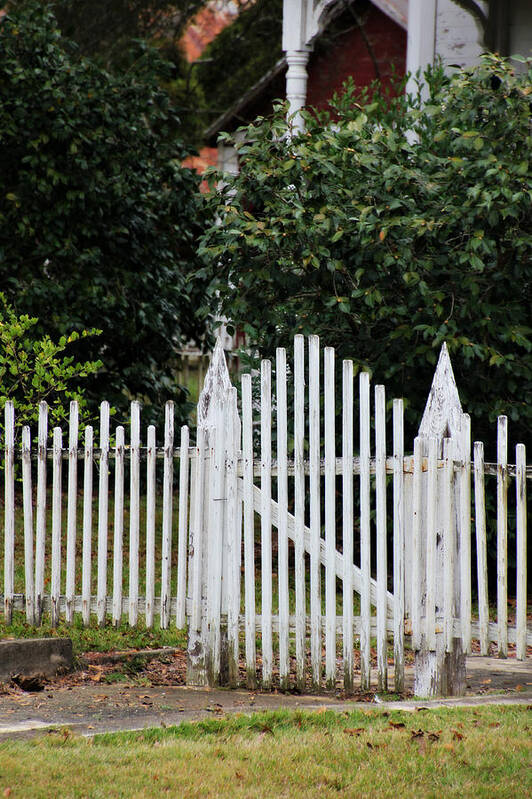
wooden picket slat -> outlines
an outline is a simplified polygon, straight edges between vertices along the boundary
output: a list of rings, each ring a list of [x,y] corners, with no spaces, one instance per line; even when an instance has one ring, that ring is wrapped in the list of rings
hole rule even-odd
[[[115,454],[114,499],[114,530],[113,553],[113,594],[112,617],[113,625],[118,626],[122,621],[123,569],[124,495],[124,465],[125,443],[125,432],[123,426],[117,426],[115,433]]]
[[[462,444],[464,459],[464,464],[460,474],[460,608],[462,649],[467,654],[471,654],[471,422],[468,414],[462,414]]]
[[[226,595],[225,600],[227,615],[227,637],[228,679],[230,687],[236,688],[238,683],[239,637],[240,581],[241,518],[238,505],[237,472],[237,443],[239,422],[237,392],[236,388],[232,388],[227,392],[226,425],[226,450],[225,503],[225,529],[224,534],[225,564],[224,583]]]
[[[403,469],[404,447],[404,411],[402,399],[393,399],[393,452],[394,464],[393,487],[393,575],[394,597],[394,683],[396,692],[402,693],[404,689],[404,626],[405,604],[405,565],[404,561],[405,549],[404,506],[404,482]]]
[[[360,564],[362,580],[360,600],[361,606],[361,632],[360,636],[361,676],[361,687],[363,691],[369,690],[371,681],[371,655],[370,651],[371,635],[371,598],[370,594],[371,562],[370,498],[370,378],[368,372],[362,372],[359,377],[359,391],[360,413],[359,424],[360,446],[360,546]]]
[[[164,451],[162,512],[162,540],[161,563],[161,589],[160,622],[162,629],[168,629],[170,616],[171,582],[172,536],[173,501],[173,455],[174,433],[174,405],[173,401],[168,401],[165,406]],[[179,629],[185,625],[185,609],[180,607],[176,617],[176,625]],[[187,458],[188,456],[188,435],[187,437]],[[182,449],[179,453],[182,457]]]
[[[422,440],[417,436],[414,440],[413,469],[412,492],[412,578],[411,591],[412,635],[411,647],[415,651],[419,650],[421,645],[421,588],[422,572],[420,567],[422,561],[421,522],[423,510],[422,505]]]
[[[216,401],[214,416],[214,450],[212,456],[212,467],[209,472],[210,480],[208,530],[208,582],[207,595],[209,642],[209,649],[207,665],[207,672],[210,686],[219,682],[221,659],[221,626],[222,571],[224,519],[223,508],[225,484],[225,440],[227,419],[225,414],[223,400]]]
[[[516,654],[518,660],[526,660],[527,608],[527,525],[526,502],[526,449],[524,444],[517,444],[516,449],[516,576],[517,581],[516,590]]]
[[[22,432],[22,473],[23,495],[24,535],[25,588],[25,600],[26,622],[31,625],[35,624],[34,605],[35,590],[34,585],[34,559],[33,536],[33,506],[32,483],[31,454],[31,434],[29,426],[24,426]]]
[[[140,492],[140,404],[134,400],[131,405],[130,440],[130,511],[129,534],[129,626],[136,626],[138,618],[139,576],[139,546],[140,524],[139,516]]]
[[[261,521],[261,608],[262,630],[262,687],[268,691],[271,686],[273,662],[272,635],[272,535],[271,512],[271,422],[272,411],[271,404],[271,362],[264,359],[261,363],[261,415],[260,419],[261,431],[261,492],[262,498]]]
[[[39,404],[38,435],[37,466],[36,527],[35,564],[35,622],[40,623],[42,614],[44,593],[45,547],[46,533],[46,494],[47,472],[46,454],[48,431],[48,407],[46,402],[42,401]]]
[[[344,565],[342,585],[343,647],[344,686],[345,692],[351,692],[353,688],[353,542],[354,529],[353,508],[353,362],[349,360],[343,360],[342,387],[342,464],[343,468],[342,481],[342,534]]]
[[[52,489],[52,531],[51,554],[51,583],[50,587],[51,607],[51,623],[55,628],[59,623],[59,606],[61,582],[61,522],[62,500],[62,430],[56,426],[53,431],[53,466]]]
[[[194,487],[195,492],[191,515],[192,557],[190,572],[192,576],[191,587],[192,605],[190,623],[192,630],[198,633],[201,631],[202,619],[202,580],[203,564],[202,560],[203,544],[203,522],[205,510],[204,502],[206,432],[204,427],[199,427],[197,432]]]
[[[252,384],[251,375],[245,374],[241,377],[242,393],[242,433],[243,455],[243,523],[244,527],[245,613],[245,652],[247,683],[248,688],[252,689],[256,688],[255,589],[254,512],[253,503],[253,430],[252,407]]]
[[[426,598],[425,621],[425,637],[427,649],[434,652],[436,648],[436,622],[435,611],[436,589],[436,564],[437,542],[437,484],[438,478],[437,469],[438,439],[430,436],[428,448],[428,460],[427,511],[426,540]]]
[[[146,487],[146,547],[145,562],[146,574],[145,597],[145,622],[148,629],[152,627],[154,622],[155,580],[155,524],[156,502],[155,492],[156,486],[156,431],[154,425],[149,425],[147,433]]]
[[[4,412],[4,430],[5,434],[4,451],[4,484],[5,488],[4,501],[4,615],[6,624],[11,624],[13,607],[14,581],[15,528],[15,421],[14,406],[12,401],[6,401]]]
[[[77,478],[78,456],[79,414],[79,410],[77,401],[71,401],[70,406],[68,448],[68,472],[67,505],[67,530],[66,553],[65,619],[67,624],[72,624],[74,615],[75,581],[76,555],[77,521]]]
[[[294,495],[295,541],[294,551],[295,563],[295,642],[296,664],[296,683],[299,690],[304,690],[305,684],[305,655],[306,599],[305,572],[304,536],[305,516],[305,470],[304,466],[305,394],[304,374],[305,340],[303,335],[296,335],[294,339]]]
[[[84,442],[84,471],[83,494],[83,520],[82,543],[82,619],[84,626],[88,626],[90,622],[91,590],[91,565],[92,543],[92,503],[93,481],[93,427],[88,425],[85,429]]]
[[[489,650],[489,619],[487,549],[486,526],[484,469],[484,446],[482,442],[474,442],[474,476],[475,498],[475,522],[477,565],[478,602],[480,634],[480,654],[486,656]]]
[[[180,440],[179,491],[178,520],[178,549],[177,582],[176,625],[177,629],[184,629],[186,621],[186,609],[187,559],[186,555],[187,549],[188,513],[189,463],[188,449],[189,445],[189,427],[185,425],[181,427]],[[167,501],[171,502],[171,486],[169,486],[170,497]],[[171,521],[171,512],[169,515]]]
[[[388,684],[387,653],[387,628],[386,624],[387,608],[387,520],[386,497],[386,474],[385,470],[386,450],[385,390],[383,385],[376,385],[375,390],[375,447],[376,469],[376,517],[377,539],[377,674],[378,690],[387,692]]]
[[[278,589],[279,611],[279,669],[280,685],[283,690],[288,689],[289,671],[289,608],[288,585],[288,535],[287,531],[288,517],[287,436],[288,431],[287,406],[286,351],[282,348],[277,348],[276,353],[276,395],[277,417],[277,457],[278,473],[277,477],[279,517],[278,532]]]
[[[336,610],[336,576],[335,565],[336,543],[336,507],[335,484],[335,379],[334,348],[326,347],[324,351],[324,444],[325,466],[325,535],[326,557],[325,580],[325,658],[326,685],[328,689],[334,689],[336,680],[336,632],[335,628]]]
[[[507,627],[508,621],[507,598],[507,496],[508,486],[507,463],[508,435],[508,425],[506,416],[499,416],[497,430],[497,612],[498,634],[498,651],[499,657],[507,657],[508,647]]]
[[[443,576],[444,622],[443,628],[446,652],[451,652],[453,647],[454,629],[453,623],[455,610],[454,603],[455,553],[455,537],[453,493],[453,455],[450,438],[445,438],[443,444],[443,456],[445,464],[442,483],[443,487],[443,520],[444,572]]]
[[[319,689],[321,682],[321,575],[320,556],[321,521],[320,498],[320,362],[319,336],[309,336],[309,470],[311,543],[310,560],[310,631],[311,673],[312,688]]]
[[[100,408],[100,446],[99,469],[98,512],[98,544],[97,567],[97,621],[100,626],[104,625],[105,621],[107,590],[107,564],[108,532],[108,482],[109,468],[108,464],[109,458],[109,402],[102,402]]]

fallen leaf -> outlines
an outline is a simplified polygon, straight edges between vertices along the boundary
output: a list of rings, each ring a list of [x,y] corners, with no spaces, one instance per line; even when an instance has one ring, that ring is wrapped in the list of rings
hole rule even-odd
[[[390,720],[389,725],[390,728],[397,729],[404,729],[405,727],[405,723],[401,722],[394,722]]]
[[[266,734],[268,733],[273,734],[273,731],[271,727],[267,724],[263,724],[262,726],[261,724],[261,732],[262,734]]]
[[[453,740],[462,740],[466,737],[465,736],[464,734],[453,728],[452,732],[452,736]]]
[[[358,736],[364,732],[365,732],[365,728],[346,728],[342,731],[346,734],[353,736]]]
[[[411,737],[412,739],[419,738],[423,738],[425,734],[423,730],[419,729],[417,730],[412,730],[411,733]]]
[[[428,734],[428,740],[432,741],[433,742],[437,741],[440,739],[440,735],[438,733],[432,732]]]

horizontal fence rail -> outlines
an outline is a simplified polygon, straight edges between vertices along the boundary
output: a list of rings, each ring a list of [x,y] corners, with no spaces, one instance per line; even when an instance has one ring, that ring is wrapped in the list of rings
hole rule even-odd
[[[48,408],[41,402],[37,431],[18,427],[12,403],[4,403],[2,608],[8,625],[15,611],[24,611],[29,624],[40,624],[45,613],[54,625],[80,614],[84,622],[189,628],[189,682],[216,682],[227,665],[231,685],[244,678],[250,686],[319,686],[369,689],[376,675],[377,688],[387,690],[389,662],[393,662],[395,690],[404,690],[405,646],[434,653],[441,644],[448,653],[459,640],[462,651],[508,656],[510,646],[522,660],[532,644],[532,631],[527,623],[527,524],[526,483],[532,476],[524,445],[517,445],[514,463],[508,463],[508,424],[505,416],[498,419],[497,463],[485,463],[483,442],[470,442],[469,417],[434,390],[444,367],[439,365],[420,431],[409,454],[405,450],[402,400],[394,400],[391,424],[386,421],[387,400],[384,386],[372,386],[367,372],[355,377],[351,361],[336,365],[334,349],[321,349],[318,338],[295,336],[293,356],[279,348],[274,364],[264,360],[258,375],[243,375],[240,401],[230,382],[222,352],[215,351],[199,404],[194,446],[187,425],[174,435],[174,403],[166,403],[164,431],[141,427],[141,405],[132,402],[130,425],[111,428],[108,403],[101,404],[99,428],[80,429],[78,404],[71,403],[68,430],[48,429]],[[496,529],[497,583],[488,587],[488,530]],[[490,590],[496,597],[496,619],[490,618]]]
[[[402,471],[406,474],[413,474],[414,468],[414,456],[405,455],[402,459]],[[488,476],[498,476],[498,464],[494,462],[484,462],[483,467],[484,474]],[[387,456],[385,460],[386,474],[391,475],[395,473],[396,459],[392,456]],[[287,476],[294,477],[296,473],[296,460],[289,457],[286,462]],[[244,462],[242,451],[237,451],[235,456],[237,460],[237,476],[243,476]],[[345,470],[342,456],[334,459],[336,476],[344,475]],[[361,458],[353,454],[352,461],[352,473],[359,475],[361,471]],[[516,478],[518,471],[518,465],[509,462],[506,466],[506,476]],[[154,447],[152,456],[159,460],[165,459],[165,447]],[[148,447],[139,446],[138,451],[140,461],[146,461],[148,456]],[[260,477],[261,464],[259,460],[253,460],[253,477]],[[271,477],[278,477],[278,461],[272,457],[271,466]],[[310,474],[310,460],[302,458],[301,465],[306,475]],[[458,471],[463,467],[463,462],[459,460],[450,460],[454,471]],[[532,465],[525,465],[524,470],[525,479],[532,479]],[[369,462],[370,474],[376,474],[376,459],[370,457]],[[83,460],[85,456],[85,450],[79,447],[75,452],[75,457],[79,460]],[[64,448],[60,451],[62,460],[69,461],[71,457],[70,452]],[[96,463],[100,457],[101,453],[99,448],[93,446],[92,452]],[[325,458],[320,458],[319,474],[323,476],[325,472]],[[428,458],[423,458],[421,462],[421,471],[428,472]],[[46,458],[51,461],[54,456],[54,449],[50,446],[46,451]],[[181,449],[177,447],[172,450],[172,458],[181,458]],[[117,457],[115,449],[108,451],[108,461],[114,461]],[[38,453],[30,449],[29,456],[32,462],[39,459]],[[187,454],[192,458],[196,456],[196,447],[190,446]],[[442,459],[437,459],[437,469],[443,469],[447,463]],[[128,458],[129,445],[124,445],[124,454]]]

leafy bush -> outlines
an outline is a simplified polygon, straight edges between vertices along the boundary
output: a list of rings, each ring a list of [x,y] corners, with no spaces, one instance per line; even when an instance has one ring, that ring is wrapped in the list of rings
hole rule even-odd
[[[18,316],[6,301],[4,295],[0,293],[0,413],[4,408],[7,400],[13,402],[15,413],[15,424],[17,432],[25,425],[31,425],[35,434],[39,413],[38,404],[45,399],[49,406],[49,427],[60,425],[68,418],[70,401],[77,401],[81,411],[81,421],[86,415],[86,402],[83,391],[79,386],[79,381],[97,373],[102,366],[102,361],[75,363],[73,357],[63,355],[68,345],[82,337],[98,335],[100,331],[93,329],[62,336],[56,344],[47,336],[35,339],[34,330],[38,320],[27,315]],[[0,431],[3,431],[3,413],[0,417]]]
[[[418,97],[385,99],[368,91],[357,97],[352,86],[334,100],[331,113],[305,113],[306,132],[289,139],[284,107],[279,107],[273,119],[259,119],[245,130],[245,141],[239,146],[240,174],[223,176],[223,188],[209,200],[223,222],[207,229],[201,247],[213,299],[219,297],[219,310],[246,331],[251,345],[256,345],[263,356],[272,356],[277,345],[290,346],[294,333],[317,333],[343,357],[353,358],[357,369],[370,369],[376,381],[386,383],[390,396],[405,396],[411,434],[418,428],[441,344],[448,344],[464,409],[472,414],[473,436],[494,442],[494,417],[507,412],[513,439],[524,440],[532,426],[530,337],[531,279],[531,187],[528,163],[531,148],[530,91],[532,73],[516,75],[509,64],[495,56],[486,56],[478,67],[445,77],[439,69],[427,76],[431,96],[422,108]]]
[[[103,360],[104,367],[87,378],[87,398],[93,402],[106,398],[125,413],[129,399],[138,398],[147,405],[145,419],[169,398],[175,399],[182,418],[186,416],[185,394],[176,384],[175,360],[182,344],[202,336],[204,327],[196,312],[202,298],[202,287],[189,281],[189,274],[197,268],[196,239],[202,227],[202,202],[195,173],[180,166],[185,153],[179,139],[179,121],[158,81],[166,76],[166,67],[157,54],[139,44],[137,59],[127,73],[113,76],[75,52],[74,46],[62,38],[48,5],[30,1],[0,20],[0,171],[3,177],[0,198],[0,285],[17,313],[39,318],[34,328],[36,336],[58,338],[96,325],[103,332],[99,338],[80,336],[73,346],[73,356],[80,361]]]

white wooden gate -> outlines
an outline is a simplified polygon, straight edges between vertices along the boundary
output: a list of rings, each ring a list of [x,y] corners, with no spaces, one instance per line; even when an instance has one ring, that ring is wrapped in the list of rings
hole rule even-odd
[[[334,350],[325,347],[322,358],[318,337],[309,337],[307,356],[303,336],[295,336],[293,364],[288,364],[285,349],[277,350],[274,387],[271,362],[263,360],[259,376],[242,375],[241,424],[221,345],[216,348],[199,406],[195,514],[191,529],[190,592],[193,608],[189,630],[189,681],[194,684],[217,683],[227,675],[231,685],[237,683],[240,646],[242,642],[248,686],[271,687],[276,664],[281,688],[305,685],[308,654],[310,686],[334,688],[341,673],[346,691],[354,686],[354,653],[360,650],[360,687],[370,688],[373,640],[376,645],[375,660],[377,689],[388,688],[389,639],[393,638],[394,685],[397,692],[404,689],[404,640],[416,651],[416,694],[461,693],[465,675],[465,654],[470,653],[473,635],[485,654],[493,640],[504,657],[510,641],[517,644],[517,656],[524,659],[532,634],[526,625],[526,471],[524,446],[518,444],[516,458],[517,570],[515,626],[507,624],[507,504],[508,476],[505,417],[499,418],[499,464],[485,467],[481,443],[475,442],[475,539],[477,556],[478,620],[472,617],[470,420],[462,411],[447,350],[443,347],[412,457],[404,455],[403,400],[393,400],[392,454],[386,452],[386,399],[384,386],[375,386],[373,412],[370,408],[370,374],[359,374],[357,437],[354,428],[353,363],[344,360],[341,373],[342,453],[336,453],[335,419],[336,414]],[[484,474],[497,472],[498,623],[489,623],[488,606]],[[388,518],[392,518],[392,536],[387,535]],[[240,576],[243,561],[243,592]]]

